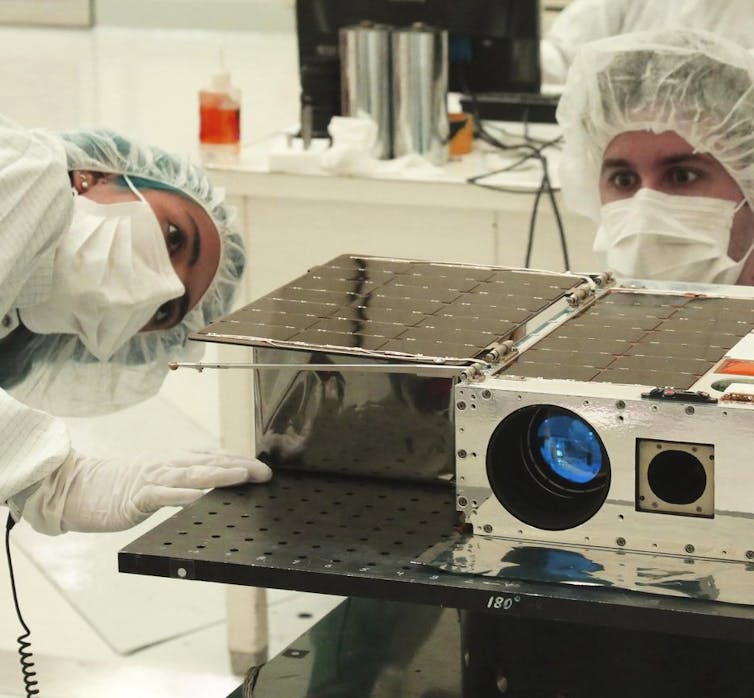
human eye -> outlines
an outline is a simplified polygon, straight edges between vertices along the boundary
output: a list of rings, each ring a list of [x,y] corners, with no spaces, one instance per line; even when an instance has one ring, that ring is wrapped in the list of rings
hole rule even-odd
[[[670,184],[683,186],[692,184],[696,182],[700,179],[700,174],[695,170],[688,167],[679,166],[670,169],[667,174]]]
[[[162,304],[157,310],[153,316],[149,324],[154,325],[159,327],[164,325],[169,321],[172,316],[173,302],[169,301]]]
[[[638,176],[632,170],[624,169],[620,169],[609,173],[608,181],[613,188],[620,190],[626,190],[635,188],[638,182]]]
[[[173,254],[182,248],[186,240],[186,236],[182,229],[171,223],[168,223],[165,235],[166,244],[169,254]]]

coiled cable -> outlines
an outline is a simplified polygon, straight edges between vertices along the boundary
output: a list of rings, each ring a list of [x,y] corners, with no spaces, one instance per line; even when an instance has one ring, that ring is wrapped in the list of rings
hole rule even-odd
[[[25,632],[17,638],[18,650],[26,698],[32,698],[40,693],[32,659],[31,644],[29,640],[31,633],[22,616],[20,609],[16,588],[10,548],[10,532],[16,523],[9,513],[6,523],[5,546],[14,605],[18,619]]]

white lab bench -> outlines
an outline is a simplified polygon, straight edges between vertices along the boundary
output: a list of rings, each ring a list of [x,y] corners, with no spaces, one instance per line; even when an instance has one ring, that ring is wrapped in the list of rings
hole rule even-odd
[[[468,183],[468,178],[500,167],[515,158],[502,159],[498,153],[479,150],[443,166],[441,178],[413,178],[409,171],[393,178],[376,178],[270,172],[268,165],[269,150],[280,143],[281,135],[246,147],[237,163],[210,167],[213,182],[225,188],[230,201],[238,208],[239,222],[247,244],[249,263],[243,295],[248,301],[274,289],[314,265],[343,253],[406,257],[451,262],[523,266],[531,212],[542,169],[536,161],[529,161],[527,169],[484,180],[507,189],[500,192]],[[563,270],[563,259],[552,209],[546,196],[541,196],[531,267]],[[596,264],[591,249],[595,225],[582,217],[564,211],[558,192],[556,196],[563,217],[573,270],[595,270]],[[549,154],[551,179],[556,180],[557,150]]]
[[[500,192],[469,183],[467,178],[503,167],[519,156],[502,157],[479,145],[472,154],[450,162],[430,178],[404,172],[392,178],[270,172],[269,150],[281,146],[282,133],[244,148],[237,162],[208,166],[214,183],[224,188],[229,202],[237,208],[238,224],[246,243],[248,264],[240,304],[245,304],[291,280],[311,267],[345,253],[522,267],[524,262],[532,208],[541,177],[541,166],[533,160],[527,168],[489,178],[484,181],[506,189]],[[218,405],[207,403],[207,416],[219,414],[223,447],[231,451],[250,453],[253,448],[253,416],[251,371],[217,371]],[[228,588],[228,621],[229,647],[236,669],[256,660],[265,652],[264,589]],[[554,215],[547,196],[541,196],[531,266],[542,269],[564,270],[564,263]],[[557,194],[573,271],[598,271],[591,247],[595,224],[582,217],[565,211]],[[251,353],[245,348],[222,346],[207,353],[221,361],[249,361]],[[556,186],[558,150],[547,149],[551,179]],[[206,371],[202,393],[206,395]]]
[[[520,267],[524,265],[530,217],[541,176],[541,165],[530,160],[527,167],[485,179],[487,183],[506,188],[502,192],[467,183],[468,178],[500,168],[517,159],[519,155],[502,156],[476,144],[474,153],[450,162],[431,175],[419,170],[402,172],[392,178],[354,177],[326,174],[295,174],[269,171],[269,152],[286,139],[282,133],[246,146],[237,161],[222,165],[207,164],[213,183],[224,188],[229,202],[235,207],[247,250],[247,270],[238,303],[246,304],[337,255],[346,253]],[[176,404],[193,404],[197,389],[207,396],[194,410],[197,421],[218,428],[226,448],[248,452],[252,447],[250,389],[235,371],[181,378],[169,391]],[[531,267],[557,271],[564,270],[562,251],[550,202],[544,194],[540,200]],[[560,206],[573,271],[599,271],[591,249],[595,225],[583,217],[566,211]],[[557,149],[546,149],[553,186],[557,186]],[[244,361],[248,355],[237,348],[221,348],[226,360]],[[538,125],[538,136],[551,140],[557,126]],[[217,397],[208,388],[209,381],[220,381]],[[205,358],[213,361],[220,353],[213,346]],[[507,132],[521,125],[505,124]]]

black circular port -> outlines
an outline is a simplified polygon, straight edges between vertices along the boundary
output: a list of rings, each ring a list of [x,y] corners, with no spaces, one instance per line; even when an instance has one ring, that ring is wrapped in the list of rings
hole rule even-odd
[[[685,450],[663,450],[655,456],[650,463],[647,470],[647,479],[652,492],[660,499],[668,503],[681,505],[690,504],[698,500],[703,494],[707,486],[707,476],[703,465],[695,455]]]
[[[488,478],[494,494],[507,511],[524,523],[546,530],[564,530],[580,525],[589,519],[599,510],[607,496],[610,483],[610,464],[604,445],[591,425],[572,411],[554,405],[532,405],[518,410],[507,417],[497,426],[488,444],[486,461]]]

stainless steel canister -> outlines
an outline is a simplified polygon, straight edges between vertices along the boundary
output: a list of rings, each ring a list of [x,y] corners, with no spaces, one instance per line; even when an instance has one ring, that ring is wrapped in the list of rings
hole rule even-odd
[[[448,40],[446,31],[421,24],[416,24],[407,29],[394,29],[391,36],[392,48],[392,58],[393,153],[396,158],[411,153],[420,154],[436,165],[448,161],[448,147],[449,129],[447,113],[448,55]]]
[[[392,152],[390,62],[390,26],[365,22],[358,25],[341,28],[339,32],[339,38],[341,70],[341,115],[355,117],[367,115],[373,119],[377,126],[377,139],[371,154],[380,159],[391,158]]]

